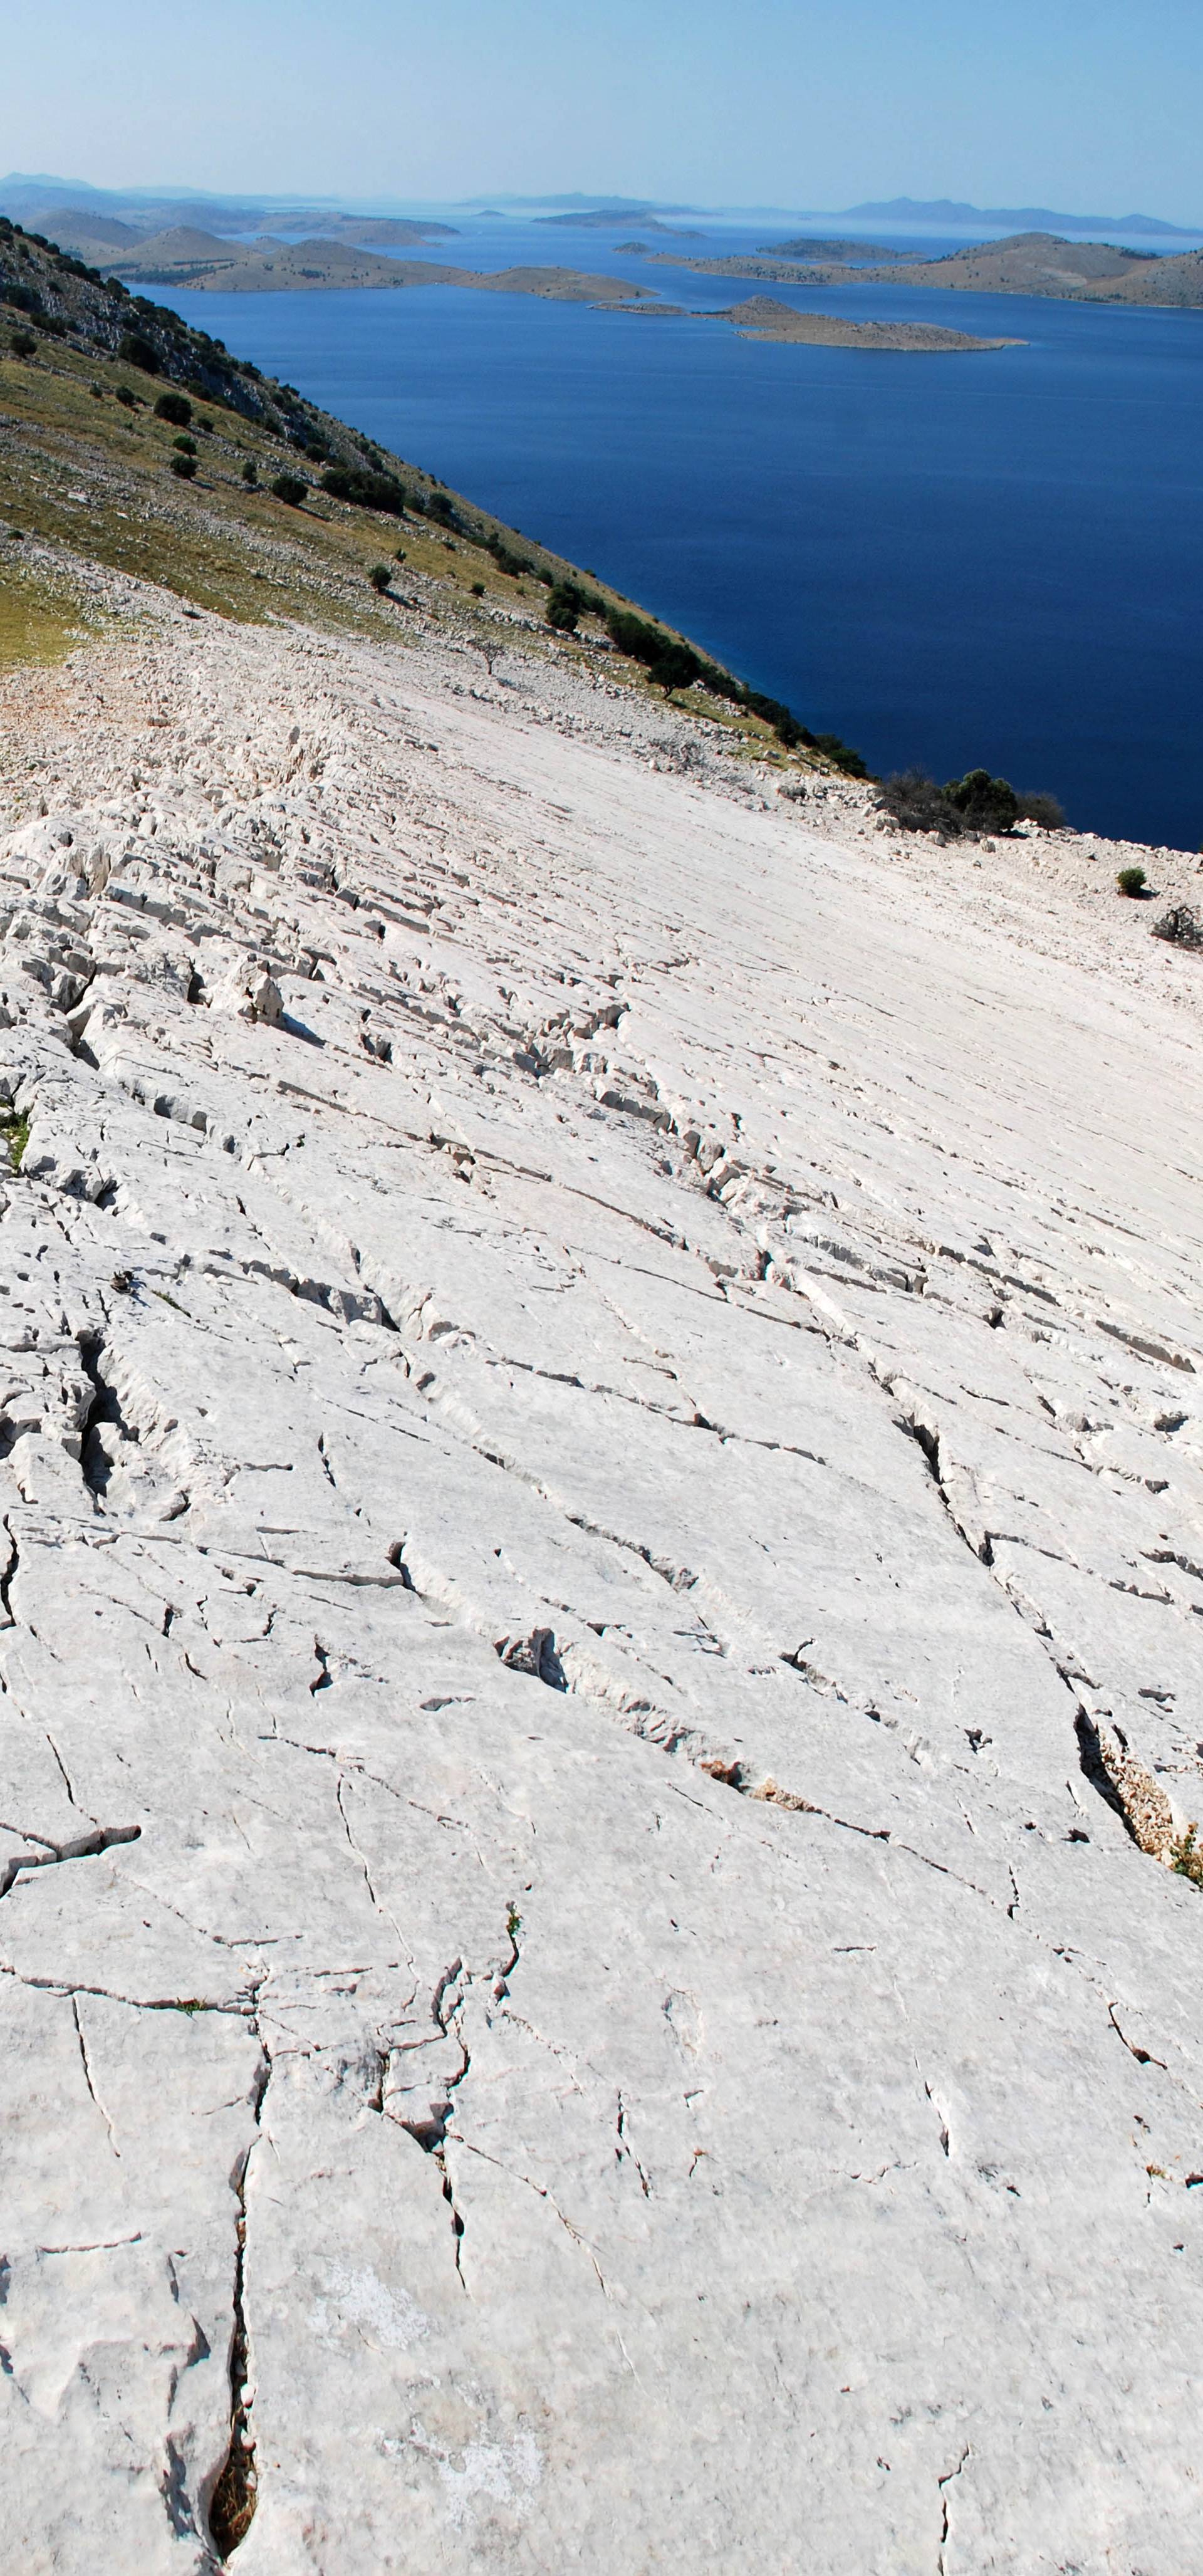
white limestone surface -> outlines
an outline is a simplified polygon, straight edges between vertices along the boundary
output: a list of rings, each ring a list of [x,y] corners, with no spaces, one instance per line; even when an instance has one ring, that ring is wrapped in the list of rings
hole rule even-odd
[[[1200,2565],[1203,1895],[1167,1865],[1203,1804],[1199,973],[1129,907],[1107,910],[1025,852],[890,854],[855,793],[824,819],[643,703],[555,665],[238,630],[160,606],[128,640],[6,700],[36,765],[0,850],[0,1077],[19,1163],[0,1193],[0,1686],[0,2367],[7,2557],[28,2576],[239,2568],[247,2576],[809,2570],[816,2576],[1183,2576]]]

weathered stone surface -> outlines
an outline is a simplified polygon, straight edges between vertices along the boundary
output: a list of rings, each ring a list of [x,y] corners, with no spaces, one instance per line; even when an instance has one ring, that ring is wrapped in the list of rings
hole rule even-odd
[[[1164,1861],[1203,1806],[1197,983],[1191,963],[1094,914],[1068,880],[866,843],[864,798],[789,807],[667,713],[516,657],[499,677],[440,647],[408,658],[163,614],[95,707],[46,692],[37,721],[56,801],[0,844],[2,1076],[19,1157],[0,1218],[0,1713],[2,2376],[9,2556],[25,2570],[299,2571],[653,2569],[1182,2574],[1197,2554],[1203,1905]]]

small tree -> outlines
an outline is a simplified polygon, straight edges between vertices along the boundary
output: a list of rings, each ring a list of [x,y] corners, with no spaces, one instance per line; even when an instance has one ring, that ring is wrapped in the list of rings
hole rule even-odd
[[[175,438],[172,443],[173,449],[180,454],[195,457],[197,453],[196,442],[186,433]]]
[[[186,429],[192,421],[192,404],[183,394],[173,391],[166,391],[159,396],[154,405],[155,416],[180,429]]]
[[[11,333],[9,346],[13,355],[23,359],[31,357],[36,351],[37,343],[34,335],[24,330],[18,330]]]
[[[969,772],[960,781],[949,781],[943,792],[969,828],[980,832],[1005,834],[1011,830],[1019,815],[1019,800],[1009,783],[979,768]]]
[[[171,471],[181,479],[193,479],[197,471],[195,455],[172,453],[169,460]]]
[[[122,336],[117,353],[121,361],[152,375],[157,373],[159,364],[158,353],[153,345],[143,334],[130,332]]]
[[[1053,831],[1063,830],[1066,826],[1066,817],[1063,807],[1055,796],[1045,793],[1020,793],[1018,800],[1020,818],[1034,822],[1042,829]]]
[[[132,411],[137,408],[139,399],[131,388],[125,384],[120,384],[115,389],[115,398],[118,403],[128,410]]]
[[[575,632],[579,621],[580,603],[577,594],[567,585],[557,585],[551,589],[546,604],[546,623],[554,630],[567,633]]]
[[[258,488],[258,470],[256,462],[253,458],[245,458],[241,468],[242,482],[250,489]]]
[[[369,583],[378,595],[385,595],[390,589],[392,576],[390,567],[382,563],[378,563],[371,568],[368,575]]]
[[[287,505],[297,507],[303,503],[307,495],[308,485],[300,478],[287,473],[282,473],[273,478],[270,488],[273,495]]]

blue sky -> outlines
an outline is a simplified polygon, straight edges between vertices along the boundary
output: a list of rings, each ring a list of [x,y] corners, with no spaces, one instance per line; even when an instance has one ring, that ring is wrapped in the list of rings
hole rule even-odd
[[[10,12],[5,37],[0,163],[122,185],[175,181],[199,187],[448,200],[480,190],[534,193],[574,188],[689,200],[825,208],[901,193],[1113,213],[1139,208],[1186,222],[1203,221],[1203,0],[823,0],[473,0],[210,0],[174,7],[150,0],[55,0]]]

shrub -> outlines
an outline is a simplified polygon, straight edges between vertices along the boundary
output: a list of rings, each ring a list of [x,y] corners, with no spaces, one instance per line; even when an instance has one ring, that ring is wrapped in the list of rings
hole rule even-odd
[[[118,403],[131,411],[138,407],[139,398],[128,385],[122,384],[115,387],[115,398]]]
[[[549,626],[555,631],[568,633],[575,632],[579,619],[581,602],[578,593],[567,585],[555,585],[551,590],[546,601],[546,619]]]
[[[1005,834],[1011,830],[1019,815],[1019,799],[1007,781],[990,775],[984,768],[970,771],[960,780],[948,781],[944,792],[952,806],[964,819],[967,828],[980,832]]]
[[[682,688],[703,675],[707,667],[689,646],[682,644],[628,611],[614,609],[605,614],[608,630],[618,649],[644,665],[653,679],[669,694],[675,688]]]
[[[480,581],[476,581],[471,586],[471,591],[473,596],[479,598],[485,596],[486,585]]]
[[[405,516],[408,498],[404,488],[394,477],[378,474],[364,468],[335,465],[327,468],[321,478],[321,489],[332,496],[357,506],[374,509],[387,515]]]
[[[967,828],[958,810],[930,775],[917,766],[887,778],[878,798],[879,806],[901,830],[913,832],[937,832],[943,842],[960,838]]]
[[[1196,1886],[1203,1885],[1203,1851],[1198,1844],[1198,1825],[1192,1821],[1188,1826],[1185,1833],[1170,1845],[1170,1864],[1173,1871],[1191,1880]]]
[[[798,727],[796,739],[808,747],[818,749],[848,777],[867,780],[870,774],[863,757],[840,738],[830,733],[813,735],[805,727]],[[789,746],[789,736],[778,726],[779,737]]]
[[[154,405],[155,416],[180,429],[186,429],[192,421],[192,405],[185,395],[172,391],[166,391],[157,398]]]
[[[299,506],[304,502],[309,486],[301,479],[285,472],[274,477],[270,486],[271,493],[286,505]]]
[[[394,561],[400,564],[404,563],[407,559],[406,551],[403,547],[395,550]]]
[[[195,455],[172,453],[169,459],[171,471],[182,479],[193,479],[197,471]]]
[[[302,441],[304,452],[310,461],[321,462],[329,458],[331,452],[328,441],[323,437],[303,434]]]
[[[19,358],[28,358],[35,353],[37,345],[35,337],[27,331],[18,330],[11,333],[9,345],[12,354]]]
[[[258,488],[258,470],[256,462],[253,458],[245,458],[241,468],[241,475],[243,483],[250,489]]]
[[[117,354],[121,361],[152,375],[158,372],[159,360],[155,347],[143,334],[130,332],[123,335],[120,341]]]
[[[1064,810],[1056,797],[1045,793],[1020,793],[1018,797],[1019,815],[1021,819],[1032,821],[1042,828],[1052,831],[1061,830],[1066,827],[1066,818]]]
[[[195,457],[197,453],[196,442],[186,434],[181,434],[172,441],[173,450],[181,454]]]
[[[92,397],[99,399],[104,399],[104,387],[99,383],[94,381],[89,384],[89,392]]]
[[[207,435],[212,435],[215,426],[211,418],[199,414],[195,420],[194,425],[198,432]]]
[[[391,584],[392,574],[389,566],[379,562],[371,568],[368,575],[369,583],[377,594],[382,595],[388,592]]]
[[[1131,899],[1137,899],[1144,895],[1147,885],[1147,878],[1145,869],[1137,864],[1123,867],[1117,874],[1116,883],[1120,894]]]
[[[448,495],[440,491],[432,491],[427,495],[426,506],[427,515],[444,525],[454,524],[455,516],[452,504]]]
[[[517,578],[534,570],[531,559],[510,547],[497,531],[493,531],[485,541],[488,549],[500,571],[510,577]]]
[[[1203,947],[1203,926],[1190,906],[1180,904],[1169,908],[1152,926],[1152,935],[1170,943],[1193,949]]]

